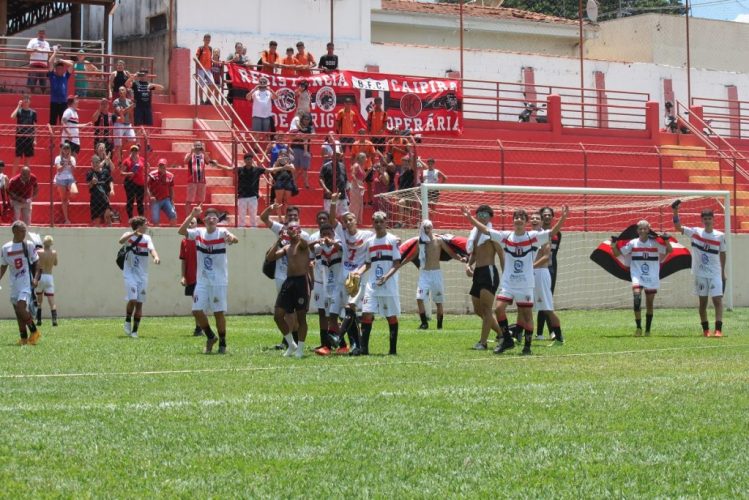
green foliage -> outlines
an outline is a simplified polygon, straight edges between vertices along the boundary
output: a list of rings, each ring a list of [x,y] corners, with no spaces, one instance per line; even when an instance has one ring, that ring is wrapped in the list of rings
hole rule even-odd
[[[599,22],[607,20],[652,12],[658,12],[683,15],[685,11],[683,0],[598,0],[599,6]],[[579,0],[505,0],[502,7],[513,8],[573,19],[578,19]],[[445,3],[459,3],[460,0],[439,0]],[[588,0],[583,0],[583,14]]]
[[[633,338],[633,311],[560,311],[567,344],[556,348],[536,341],[532,357],[469,350],[479,335],[480,320],[473,316],[447,316],[444,330],[419,331],[415,316],[401,317],[399,356],[387,357],[387,323],[376,320],[371,343],[372,356],[287,359],[268,347],[280,338],[270,316],[228,317],[228,355],[200,355],[204,339],[192,337],[192,318],[142,318],[139,340],[124,337],[120,319],[63,320],[56,330],[45,325],[39,346],[16,347],[15,321],[4,320],[0,340],[0,498],[497,498],[746,498],[749,470],[746,425],[749,371],[748,310],[727,311],[723,339],[702,338],[696,306],[689,310],[656,310],[652,337]],[[310,315],[308,347],[317,341],[316,315]]]

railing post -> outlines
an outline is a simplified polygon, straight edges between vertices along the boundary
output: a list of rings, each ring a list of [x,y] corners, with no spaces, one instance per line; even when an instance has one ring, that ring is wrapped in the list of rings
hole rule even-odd
[[[48,136],[49,138],[48,142],[49,158],[49,221],[50,227],[55,227],[54,199],[54,184],[53,180],[55,175],[54,168],[54,132],[51,125],[47,125]],[[33,199],[32,204],[33,206]],[[33,210],[32,215],[33,217]]]
[[[655,145],[654,148],[658,157],[658,163],[659,185],[659,189],[663,189],[663,160],[661,152],[659,146]],[[663,227],[663,210],[662,206],[659,210],[659,224],[662,229]]]
[[[499,106],[500,93],[499,82],[496,82],[496,121],[499,122],[500,120],[500,104]]]
[[[733,201],[732,205],[733,211],[733,222],[732,226],[735,232],[741,229],[738,224],[738,219],[737,208],[738,204],[737,195],[737,175],[736,158],[734,153],[733,158]]]
[[[148,194],[148,179],[150,160],[150,147],[147,133],[144,126],[141,126],[141,133],[143,137],[143,144],[142,148],[144,152],[143,159],[144,163],[143,167],[144,171],[144,183],[143,190],[144,188],[143,198],[144,212],[142,215],[145,217],[151,213],[150,198],[152,198]],[[136,210],[137,208],[137,199],[136,201]]]
[[[238,210],[238,172],[237,168],[238,164],[238,144],[236,136],[232,131],[232,165],[234,168],[233,172],[234,172],[233,178],[234,188],[234,203],[235,223],[235,227],[239,227],[239,223],[238,219],[239,215]],[[243,220],[241,225],[244,226],[244,220]],[[244,219],[244,214],[241,215]]]
[[[587,188],[588,186],[588,165],[587,152],[584,145],[581,143],[579,143],[581,149],[583,153],[583,173],[584,187]],[[588,230],[587,224],[588,224],[588,213],[587,208],[584,211],[584,222],[583,220],[584,231]],[[588,207],[587,206],[587,195],[583,195],[584,199],[584,206]]]
[[[505,152],[502,141],[498,139],[497,142],[500,152],[500,184],[503,185],[505,184]]]

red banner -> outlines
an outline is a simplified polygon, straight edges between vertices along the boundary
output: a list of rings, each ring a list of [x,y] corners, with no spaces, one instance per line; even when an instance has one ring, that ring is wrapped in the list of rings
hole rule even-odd
[[[305,77],[290,77],[267,74],[229,63],[228,69],[234,91],[234,108],[249,127],[251,123],[251,105],[243,96],[255,87],[262,76],[268,78],[270,87],[278,96],[273,105],[277,131],[288,130],[297,108],[295,90],[301,80],[308,82],[311,98],[311,112],[317,133],[334,131],[336,114],[341,109],[346,98],[352,98],[358,114],[360,128],[366,128],[366,117],[376,97],[381,97],[388,116],[388,129],[409,129],[422,135],[460,135],[463,129],[462,90],[459,80],[412,77],[375,73],[344,71]]]

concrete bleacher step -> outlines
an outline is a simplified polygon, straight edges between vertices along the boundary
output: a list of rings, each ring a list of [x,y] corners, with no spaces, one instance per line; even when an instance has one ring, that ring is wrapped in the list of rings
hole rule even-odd
[[[668,156],[693,157],[706,157],[706,148],[698,146],[665,145],[660,147],[660,154]]]
[[[732,185],[734,180],[733,176],[725,175],[721,176],[716,174],[717,175],[689,175],[689,182],[691,183],[698,184],[723,186],[724,187],[727,185]]]
[[[168,129],[171,136],[194,136],[194,120],[191,118],[163,118],[161,122],[162,129],[164,130]]]
[[[693,170],[698,171],[717,171],[720,169],[720,165],[718,161],[702,160],[677,160],[673,162],[673,167],[677,169]]]

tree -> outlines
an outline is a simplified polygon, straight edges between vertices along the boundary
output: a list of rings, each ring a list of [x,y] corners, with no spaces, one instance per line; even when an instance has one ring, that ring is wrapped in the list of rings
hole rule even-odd
[[[654,12],[660,13],[684,15],[685,11],[683,0],[598,0],[599,6],[598,22],[602,21]],[[578,19],[578,0],[506,0],[501,7],[513,8],[571,19]],[[444,3],[459,3],[461,0],[438,0]],[[588,1],[583,0],[583,10]]]

